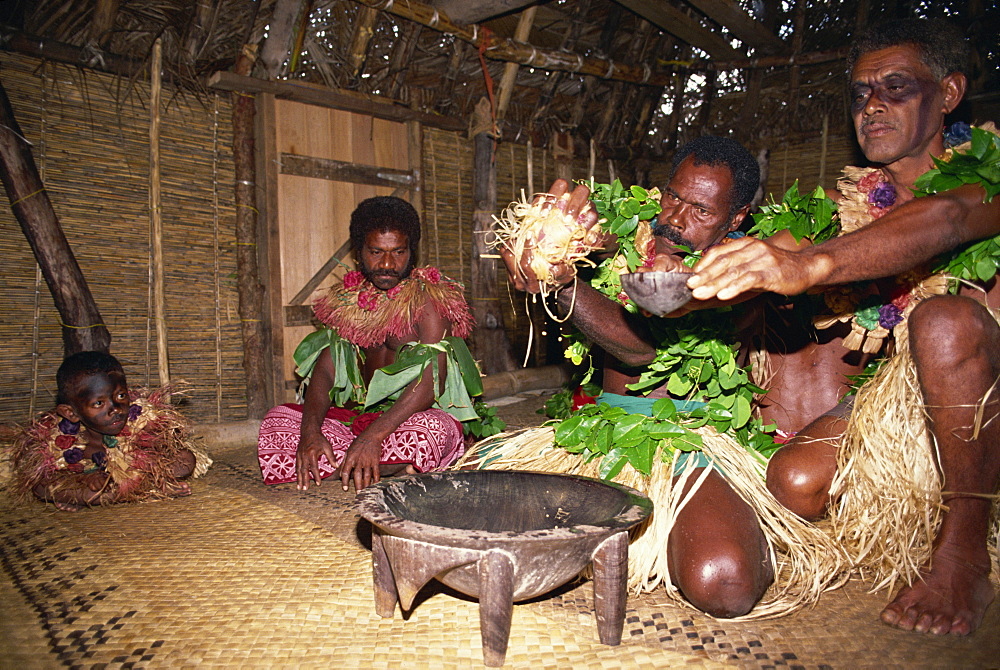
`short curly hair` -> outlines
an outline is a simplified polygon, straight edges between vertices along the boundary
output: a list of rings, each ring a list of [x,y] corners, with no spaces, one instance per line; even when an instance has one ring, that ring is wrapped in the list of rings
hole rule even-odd
[[[351,214],[350,225],[350,238],[352,250],[356,259],[360,262],[361,253],[367,237],[372,232],[397,231],[406,234],[411,254],[411,264],[415,262],[421,234],[419,217],[413,206],[405,200],[392,196],[378,196],[363,200]]]
[[[682,146],[674,155],[670,175],[671,180],[680,165],[689,156],[693,157],[694,165],[727,166],[733,179],[730,196],[731,201],[729,214],[730,220],[742,208],[751,202],[760,184],[760,167],[753,155],[740,143],[730,138],[715,136],[701,136]]]
[[[938,81],[955,72],[968,74],[971,52],[968,40],[956,26],[942,19],[929,19],[909,18],[884,21],[871,25],[856,36],[847,57],[847,69],[849,77],[853,71],[857,61],[862,55],[896,46],[909,45],[916,47],[920,53],[922,62],[927,65]]]
[[[69,404],[69,399],[76,383],[83,377],[98,374],[106,374],[112,372],[120,372],[124,375],[124,370],[120,362],[111,354],[101,351],[81,351],[66,358],[59,367],[56,374],[57,390],[56,404]]]

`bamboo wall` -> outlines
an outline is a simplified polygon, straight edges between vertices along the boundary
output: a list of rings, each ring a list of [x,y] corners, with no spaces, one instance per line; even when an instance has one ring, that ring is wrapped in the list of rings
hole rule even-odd
[[[156,339],[150,319],[148,189],[148,90],[144,84],[4,53],[0,57],[0,75],[23,131],[29,141],[57,213],[113,338],[111,351],[122,359],[132,385],[156,385]],[[172,377],[193,385],[182,410],[196,422],[244,418],[245,394],[236,296],[229,108],[227,98],[193,99],[166,91],[161,144],[168,343]],[[22,421],[53,404],[55,371],[63,357],[59,319],[27,243],[7,206],[0,209],[0,261],[5,270],[4,290],[0,295],[0,421]],[[421,263],[435,265],[470,288],[473,144],[460,133],[424,128],[422,150],[423,193]],[[772,149],[768,191],[780,195],[796,177],[808,188],[819,182],[821,157],[825,155],[823,185],[832,188],[841,165],[858,162],[853,140],[846,132],[830,133],[823,153],[821,138],[800,140]],[[535,337],[527,357],[529,366],[562,361],[557,326],[545,317],[544,310],[507,288],[506,274],[500,265],[497,274],[508,333],[517,359],[524,360],[532,323]],[[500,142],[496,150],[498,209],[527,192],[546,190],[556,175],[556,161],[550,152],[511,142]],[[332,194],[331,207],[348,213],[366,193]],[[306,119],[308,154],[324,131]],[[666,179],[668,160],[650,170],[653,186]],[[585,177],[591,170],[585,159],[575,160],[570,173]],[[609,181],[609,165],[597,163],[596,180]],[[298,248],[319,253],[311,241]],[[296,124],[285,124],[289,143]],[[313,208],[303,201],[298,210]]]
[[[827,139],[825,151],[822,137],[814,137],[792,141],[771,149],[767,191],[775,196],[778,201],[786,190],[798,179],[800,192],[822,185],[825,189],[834,189],[843,167],[847,165],[864,165],[864,159],[858,148],[852,132],[844,130],[837,133],[830,133]]]
[[[150,228],[148,211],[149,93],[147,84],[4,53],[0,55],[0,76],[25,137],[33,144],[33,153],[56,212],[112,337],[111,350],[122,362],[132,386],[157,385],[156,338],[149,290]],[[161,133],[163,243],[165,263],[166,315],[171,378],[188,382],[192,389],[180,409],[195,422],[240,419],[247,415],[235,278],[233,182],[229,105],[225,98],[192,99],[164,88]],[[0,265],[5,271],[0,301],[0,421],[21,421],[54,405],[55,373],[63,354],[59,318],[27,242],[8,205],[0,208]]]

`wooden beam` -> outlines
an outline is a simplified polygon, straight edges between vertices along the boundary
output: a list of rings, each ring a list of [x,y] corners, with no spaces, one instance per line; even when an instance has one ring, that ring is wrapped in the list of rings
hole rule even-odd
[[[411,171],[374,166],[363,165],[335,160],[303,156],[295,154],[282,153],[280,159],[280,169],[283,174],[394,188],[402,186],[406,188],[410,187],[416,182]]]
[[[355,79],[359,73],[366,57],[369,44],[374,34],[374,25],[379,13],[373,8],[364,6],[359,8],[359,13],[355,18],[348,56],[348,64],[351,80]]]
[[[710,18],[728,29],[735,36],[748,45],[767,54],[777,53],[785,50],[785,43],[770,30],[747,13],[737,4],[731,0],[685,0],[690,4]]]
[[[289,302],[289,306],[301,306],[305,301],[336,267],[340,264],[343,259],[351,250],[351,240],[347,238],[331,257],[313,276],[293,298]],[[286,307],[286,316],[290,313]],[[288,323],[286,318],[286,326],[293,325]],[[295,324],[298,325],[308,325],[306,324]]]
[[[31,145],[24,137],[4,88],[0,82],[0,178],[10,202],[10,206],[29,244],[50,291],[61,321],[65,355],[86,350],[109,351],[111,336],[105,324],[81,269],[60,225],[31,153]]]
[[[149,178],[150,239],[151,249],[151,288],[156,339],[158,379],[160,387],[170,383],[169,358],[166,313],[166,298],[164,268],[160,149],[161,103],[162,82],[161,78],[162,60],[162,38],[157,38],[154,43],[150,67],[150,81]]]
[[[225,71],[219,71],[209,77],[206,84],[209,88],[247,93],[267,93],[279,98],[325,107],[364,114],[383,119],[394,121],[419,121],[425,125],[446,130],[461,131],[466,129],[466,124],[460,119],[422,112],[405,107],[378,100],[374,97],[358,93],[339,91],[316,85],[283,81],[266,81]]]
[[[665,0],[614,0],[653,24],[704,51],[713,59],[726,60],[733,60],[743,55],[732,47],[726,40],[702,26],[683,11]]]
[[[503,120],[514,89],[518,67],[516,63],[509,62],[504,64],[504,69],[499,88],[496,116],[497,120]],[[514,36],[517,41],[524,42],[528,40],[537,9],[537,7],[530,7],[521,13]]]
[[[845,59],[850,49],[848,45],[833,50],[786,55],[768,56],[756,58],[742,58],[731,61],[691,61],[687,69],[695,71],[766,68],[777,67],[787,67],[816,64]]]
[[[452,20],[459,24],[469,24],[478,23],[506,13],[512,12],[528,5],[534,4],[537,0],[430,0],[429,4],[448,16]]]
[[[536,47],[510,39],[499,37],[477,25],[469,26],[459,25],[433,7],[418,0],[388,3],[384,0],[354,0],[360,4],[379,9],[450,35],[483,49],[485,57],[495,60],[505,61],[551,71],[564,71],[587,75],[592,75],[607,79],[654,86],[666,86],[673,80],[669,73],[655,73],[650,67],[632,65],[598,57],[570,53]],[[714,39],[728,48],[725,57],[730,59],[742,56],[718,38]],[[628,0],[639,5],[650,0]],[[712,36],[710,32],[705,31],[705,35]]]
[[[94,49],[85,49],[53,40],[22,33],[13,33],[5,36],[1,43],[4,50],[100,71],[129,77],[140,73],[145,74],[144,66],[141,61]]]
[[[91,20],[90,31],[90,39],[98,44],[102,49],[108,46],[112,36],[112,32],[119,5],[118,0],[96,0]]]

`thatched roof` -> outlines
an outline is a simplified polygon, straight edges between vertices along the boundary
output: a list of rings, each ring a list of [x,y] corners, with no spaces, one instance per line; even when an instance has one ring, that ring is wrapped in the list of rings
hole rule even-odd
[[[977,49],[970,94],[995,96],[1000,84],[1000,48],[997,43],[1000,10],[995,4],[957,0],[906,3],[895,0],[858,0],[836,3],[814,0],[426,0],[8,0],[2,10],[6,48],[33,50],[102,69],[140,72],[155,39],[162,38],[166,73],[185,87],[198,91],[213,73],[230,71],[241,54],[254,56],[253,77],[315,84],[340,92],[355,92],[426,114],[441,115],[454,127],[466,124],[478,99],[493,92],[503,138],[547,143],[553,131],[569,132],[582,148],[593,139],[600,154],[620,158],[658,157],[687,137],[709,131],[732,134],[751,145],[761,146],[775,136],[818,133],[824,122],[837,129],[846,126],[843,51],[857,27],[882,18],[910,15],[947,16],[966,30]],[[513,86],[502,82],[510,63],[518,64]]]

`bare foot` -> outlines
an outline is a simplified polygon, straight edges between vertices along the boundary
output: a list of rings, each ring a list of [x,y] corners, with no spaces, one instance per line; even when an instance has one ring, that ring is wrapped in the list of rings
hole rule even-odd
[[[76,504],[67,502],[55,501],[53,503],[57,510],[68,512],[74,512],[79,510],[83,506]]]
[[[982,564],[969,561],[964,552],[941,545],[934,551],[930,569],[922,572],[922,579],[909,587],[904,587],[895,598],[881,613],[881,619],[884,623],[903,629],[938,635],[968,635],[977,629],[995,595],[989,579],[989,562]]]
[[[191,494],[191,488],[189,483],[184,481],[171,484],[165,485],[162,492],[168,497],[172,498],[183,497]]]

